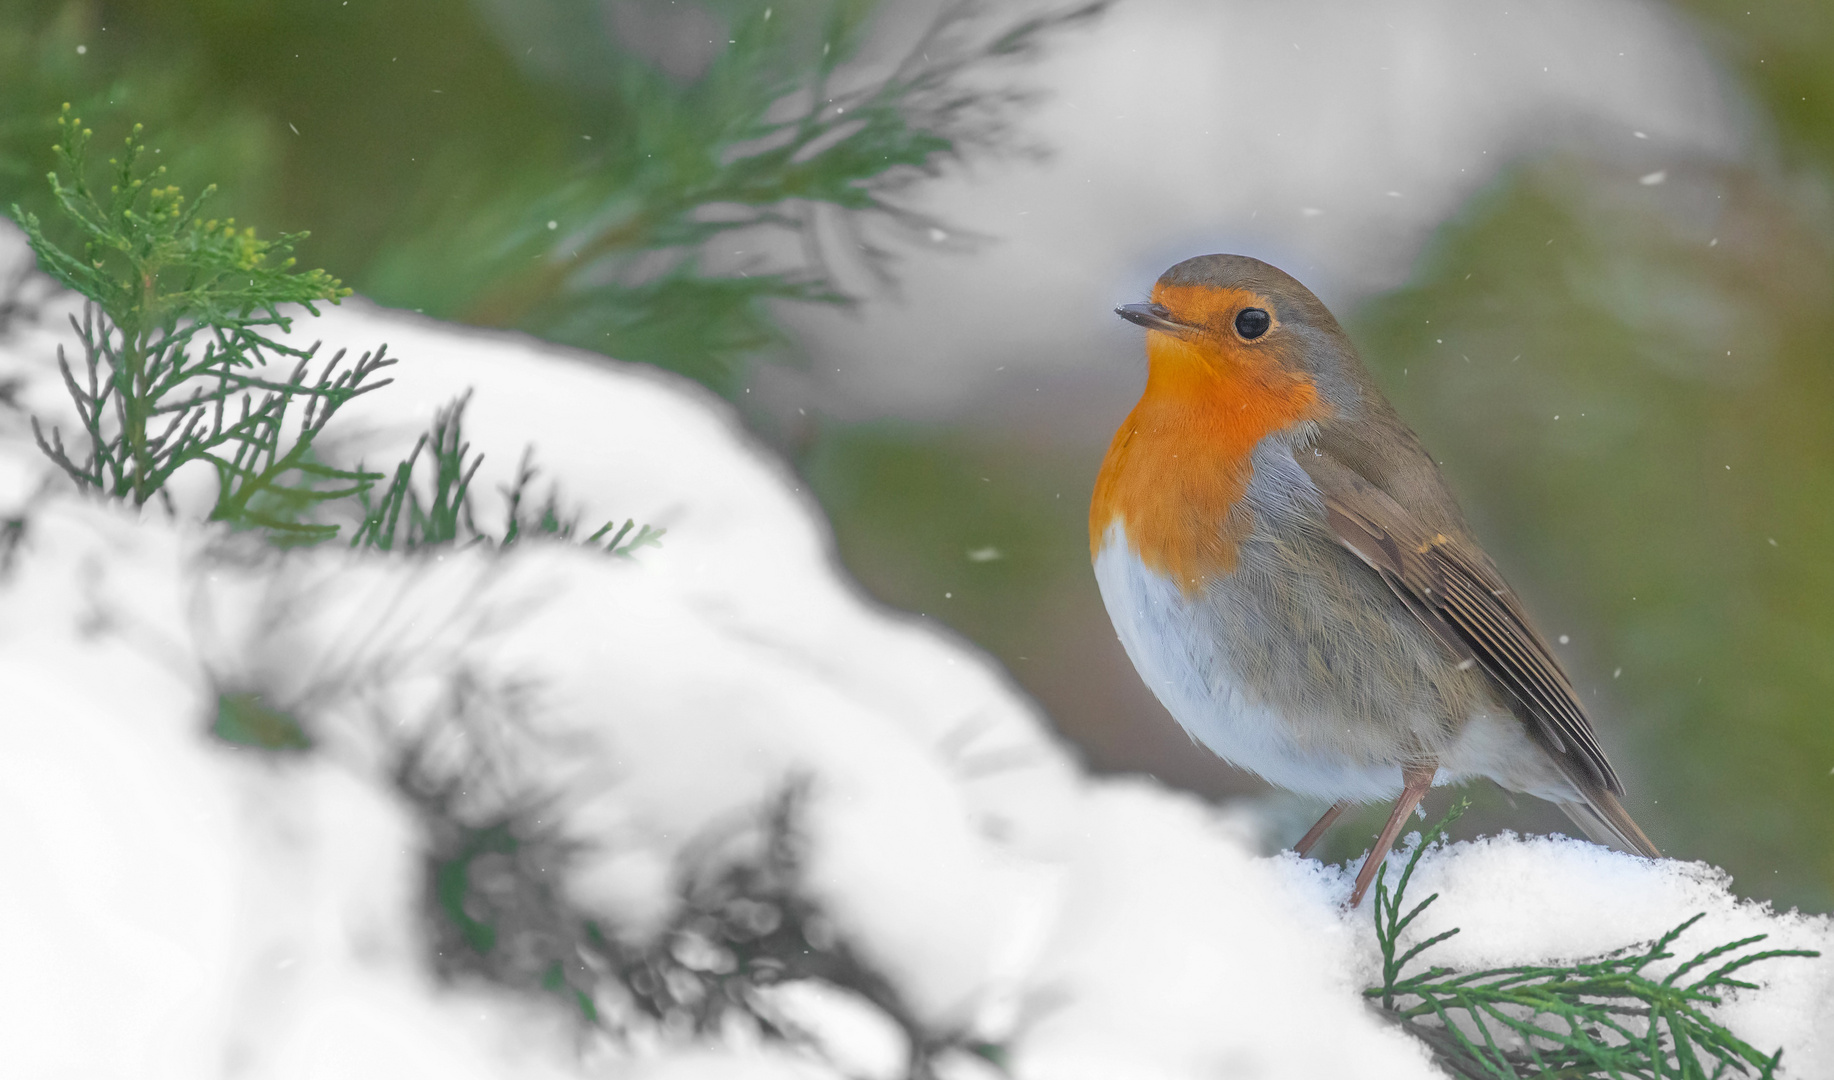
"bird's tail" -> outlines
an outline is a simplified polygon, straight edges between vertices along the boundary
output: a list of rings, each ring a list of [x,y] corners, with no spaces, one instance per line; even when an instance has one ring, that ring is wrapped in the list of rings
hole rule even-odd
[[[1601,789],[1583,790],[1583,801],[1563,802],[1558,805],[1594,842],[1657,859],[1662,855],[1612,793]]]

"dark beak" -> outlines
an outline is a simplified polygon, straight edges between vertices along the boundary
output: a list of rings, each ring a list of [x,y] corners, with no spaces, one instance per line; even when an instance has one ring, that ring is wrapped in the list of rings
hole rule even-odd
[[[1122,305],[1114,309],[1116,314],[1128,321],[1149,329],[1182,335],[1194,329],[1171,319],[1169,310],[1156,303]]]

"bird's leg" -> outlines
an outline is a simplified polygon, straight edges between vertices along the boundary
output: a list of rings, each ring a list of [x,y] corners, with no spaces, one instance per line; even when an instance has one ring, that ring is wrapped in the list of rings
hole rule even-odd
[[[1341,801],[1333,804],[1295,845],[1292,850],[1303,859],[1311,850],[1331,826],[1350,806],[1349,801]]]
[[[1391,849],[1407,818],[1415,809],[1431,786],[1437,767],[1435,762],[1403,767],[1404,788],[1381,834],[1359,872],[1348,906],[1354,908],[1359,905],[1379,867]]]

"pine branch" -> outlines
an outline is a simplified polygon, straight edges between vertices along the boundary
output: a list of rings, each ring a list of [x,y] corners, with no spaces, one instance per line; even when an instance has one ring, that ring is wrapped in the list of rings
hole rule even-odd
[[[1401,933],[1439,897],[1436,893],[1403,912],[1403,895],[1422,856],[1469,804],[1463,799],[1421,838],[1391,895],[1386,883],[1386,865],[1377,872],[1375,931],[1383,959],[1381,985],[1365,990],[1366,997],[1379,1000],[1382,1013],[1427,1043],[1439,1061],[1460,1076],[1501,1080],[1594,1077],[1711,1080],[1729,1076],[1773,1078],[1783,1052],[1766,1055],[1714,1020],[1706,1008],[1721,1004],[1728,990],[1756,990],[1758,985],[1732,976],[1758,961],[1784,957],[1812,957],[1820,954],[1795,948],[1737,954],[1767,937],[1757,935],[1706,949],[1658,980],[1645,969],[1675,956],[1670,947],[1705,914],[1690,918],[1640,950],[1625,949],[1591,961],[1562,965],[1529,965],[1462,973],[1439,965],[1404,978],[1404,969],[1426,950],[1460,932],[1452,928],[1398,953]],[[1691,982],[1682,982],[1688,974],[1724,957],[1727,962]]]
[[[729,381],[736,359],[783,343],[768,305],[775,301],[843,305],[855,299],[835,256],[889,287],[896,252],[874,234],[887,231],[934,242],[952,230],[901,201],[912,186],[970,153],[1032,153],[1012,129],[1012,115],[1032,95],[987,86],[986,69],[1031,59],[1046,36],[1090,20],[1108,4],[1087,3],[1007,24],[1000,10],[981,0],[951,2],[902,57],[873,73],[857,61],[873,5],[836,1],[800,9],[760,3],[741,8],[708,69],[689,85],[630,56],[605,56],[616,76],[601,80],[582,108],[611,120],[602,151],[560,186],[514,194],[521,226],[456,314],[467,322],[537,328],[546,336],[683,371],[716,385]],[[823,242],[831,223],[844,242]]]
[[[351,540],[352,547],[388,551],[482,544],[503,551],[534,535],[571,541],[578,527],[578,513],[563,510],[558,490],[553,487],[531,517],[523,511],[538,472],[534,466],[532,447],[525,450],[514,484],[504,491],[507,508],[504,525],[495,534],[478,526],[470,504],[471,484],[484,459],[463,436],[464,412],[470,401],[470,391],[436,412],[430,429],[419,438],[407,458],[398,464],[379,498],[372,499],[367,489],[355,493],[364,515]],[[580,543],[627,558],[644,547],[659,546],[666,531],[629,520],[621,528],[609,521]],[[430,458],[432,473],[423,483],[418,480],[423,451]]]
[[[62,140],[53,148],[62,171],[48,176],[56,206],[83,238],[80,255],[49,241],[37,216],[12,208],[44,272],[87,298],[82,321],[70,320],[82,349],[81,372],[60,347],[59,368],[82,430],[82,448],[67,444],[60,429],[31,420],[40,450],[78,485],[143,506],[188,464],[209,463],[216,471],[219,495],[210,519],[268,530],[284,543],[309,542],[335,534],[337,527],[308,521],[313,506],[366,490],[379,476],[330,466],[314,457],[313,444],[326,425],[349,400],[390,383],[372,376],[394,362],[381,348],[340,372],[343,351],[320,366],[316,346],[299,350],[271,336],[292,329],[281,307],[297,304],[316,317],[318,301],[337,302],[350,291],[322,271],[296,272],[290,253],[305,233],[263,241],[252,230],[200,217],[214,187],[190,202],[174,187],[157,185],[164,168],[143,169],[141,128],[136,125],[110,166],[106,193],[90,186],[90,133],[66,105],[58,120]],[[289,374],[276,380],[266,373],[282,357],[295,361]]]

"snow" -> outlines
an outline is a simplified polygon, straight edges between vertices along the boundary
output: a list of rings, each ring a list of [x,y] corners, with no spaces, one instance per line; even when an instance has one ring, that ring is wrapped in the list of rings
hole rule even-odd
[[[441,1001],[419,961],[411,900],[417,888],[413,829],[387,790],[327,760],[278,768],[199,738],[207,686],[184,626],[187,540],[178,529],[135,526],[118,515],[65,498],[32,514],[30,551],[15,565],[0,612],[0,674],[9,690],[0,763],[0,800],[22,843],[7,867],[0,911],[10,927],[0,1029],[9,1075],[108,1077],[498,1075],[481,1002]],[[517,1048],[509,1056],[535,1077],[533,1054]],[[525,1009],[507,1002],[494,1010],[505,1019]]]
[[[801,781],[805,889],[845,944],[884,978],[915,1023],[1001,1046],[1014,1077],[1434,1077],[1425,1050],[1362,1003],[1378,963],[1367,912],[1341,912],[1348,871],[1260,853],[1243,819],[1144,781],[1091,778],[990,659],[918,619],[867,603],[837,570],[827,526],[792,474],[745,435],[727,406],[679,380],[554,349],[515,335],[470,332],[352,301],[298,328],[299,340],[399,354],[396,385],[362,398],[335,453],[396,461],[439,406],[469,388],[468,438],[488,455],[475,485],[488,520],[525,447],[587,521],[630,518],[669,528],[663,544],[626,561],[562,544],[530,542],[501,557],[473,547],[419,559],[322,548],[279,554],[195,521],[79,499],[48,475],[17,415],[0,414],[0,514],[29,522],[0,585],[0,803],[16,845],[3,874],[0,1033],[9,1075],[111,1077],[897,1077],[908,1048],[905,1029],[870,1000],[824,983],[789,982],[770,993],[810,1042],[787,1048],[741,1030],[694,1040],[657,1029],[625,1041],[583,1038],[552,1001],[434,977],[423,927],[425,825],[393,779],[404,745],[443,747],[434,768],[489,762],[491,785],[542,795],[544,820],[580,849],[554,886],[625,939],[643,941],[674,915],[682,859]],[[1576,841],[1498,837],[1429,854],[1414,889],[1442,893],[1422,930],[1461,925],[1439,962],[1486,964],[1592,953],[1643,941],[1703,909],[1702,945],[1755,931],[1829,955],[1764,965],[1766,989],[1723,1010],[1758,1046],[1784,1045],[1787,1076],[1834,1073],[1834,931],[1827,921],[1744,904],[1710,867],[1622,857]],[[218,689],[250,690],[302,719],[316,749],[286,756],[233,748],[206,737]],[[0,378],[19,378],[17,400],[55,416],[55,318],[0,339]],[[1000,1075],[964,1049],[937,1067],[958,1080]]]
[[[909,1046],[905,1033],[873,1006],[859,998],[818,980],[793,980],[768,988],[767,997],[771,1006],[790,1023],[814,1036],[834,1066],[845,1074],[863,1080],[897,1080],[904,1075]]]
[[[1197,802],[1136,780],[1093,784],[1079,816],[1084,841],[1069,867],[1057,923],[1039,961],[1041,985],[1063,988],[1022,1036],[1015,1056],[1022,1075],[1063,1077],[1324,1076],[1404,1077],[1429,1075],[1419,1048],[1394,1031],[1371,1029],[1373,1019],[1359,1001],[1354,940],[1333,902],[1317,884],[1282,880],[1275,862],[1252,855],[1246,838]]]
[[[1425,937],[1456,927],[1462,932],[1434,949],[1434,963],[1470,969],[1584,959],[1647,940],[1698,914],[1706,914],[1671,947],[1677,960],[1653,965],[1650,971],[1664,973],[1707,948],[1758,934],[1769,935],[1756,949],[1811,949],[1825,954],[1817,960],[1779,959],[1756,966],[1764,993],[1736,999],[1717,1015],[1753,1046],[1783,1047],[1790,1076],[1834,1076],[1834,926],[1827,917],[1772,912],[1767,905],[1735,901],[1728,874],[1702,863],[1669,859],[1653,862],[1591,844],[1551,837],[1521,838],[1507,835],[1454,844],[1440,857],[1425,857],[1408,889],[1414,903],[1437,892],[1439,899],[1418,919],[1415,932]],[[1376,948],[1371,926],[1358,922],[1366,955]],[[1401,870],[1403,858],[1391,855],[1390,881]]]

